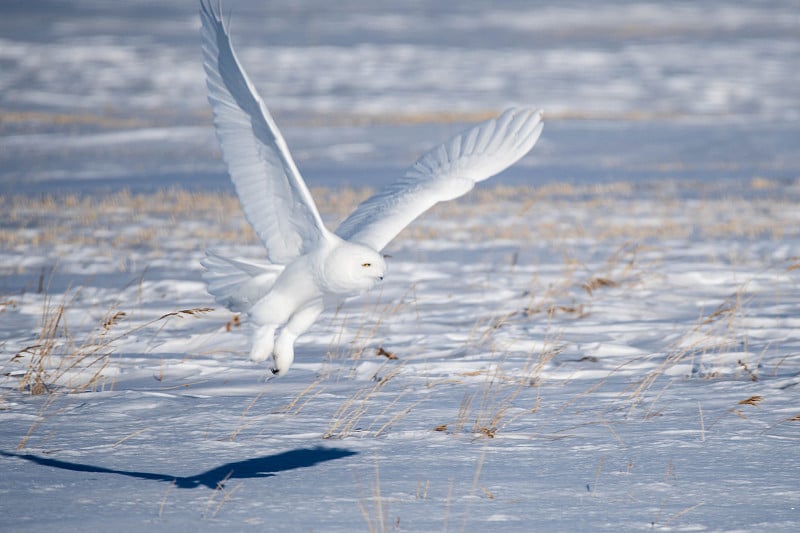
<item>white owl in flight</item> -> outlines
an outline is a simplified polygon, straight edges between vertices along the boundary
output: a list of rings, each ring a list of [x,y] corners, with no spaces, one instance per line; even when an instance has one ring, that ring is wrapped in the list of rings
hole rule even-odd
[[[423,155],[403,177],[365,201],[333,232],[325,227],[313,199],[274,120],[238,60],[220,11],[207,0],[201,0],[202,43],[209,101],[213,110],[216,132],[227,167],[245,215],[266,248],[269,263],[260,264],[225,258],[209,251],[202,262],[208,289],[218,302],[235,312],[246,313],[255,326],[250,357],[254,362],[273,357],[272,374],[286,375],[294,359],[294,344],[297,337],[307,331],[324,309],[338,305],[343,299],[363,293],[383,278],[387,268],[381,250],[406,226],[436,203],[461,197],[479,183],[509,167],[531,150],[542,131],[541,111],[525,108],[509,109],[500,116],[474,126]]]

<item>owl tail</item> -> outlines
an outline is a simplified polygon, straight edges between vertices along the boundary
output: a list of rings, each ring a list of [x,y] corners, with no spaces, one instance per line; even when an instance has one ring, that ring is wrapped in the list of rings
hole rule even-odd
[[[268,264],[260,264],[227,258],[207,250],[205,259],[201,260],[201,264],[205,269],[202,275],[203,280],[207,283],[208,292],[213,295],[216,301],[234,312],[248,312],[253,305],[269,292],[278,276],[283,270],[283,266]]]

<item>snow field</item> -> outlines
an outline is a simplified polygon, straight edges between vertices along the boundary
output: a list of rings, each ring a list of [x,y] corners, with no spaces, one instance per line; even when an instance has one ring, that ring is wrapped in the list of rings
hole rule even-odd
[[[587,529],[791,530],[797,519],[797,391],[800,359],[798,276],[798,181],[758,179],[717,184],[690,182],[483,188],[469,198],[434,208],[390,246],[388,278],[372,292],[326,314],[298,344],[298,360],[288,377],[265,381],[266,369],[246,361],[250,332],[246,322],[215,306],[200,280],[199,260],[205,247],[254,258],[263,253],[230,195],[176,190],[150,194],[3,198],[0,329],[3,333],[2,460],[9,482],[2,487],[2,508],[13,511],[15,530],[38,530],[50,523],[99,527],[120,516],[118,530],[135,530],[142,522],[158,527],[354,530]],[[338,220],[366,191],[314,191],[328,220]]]

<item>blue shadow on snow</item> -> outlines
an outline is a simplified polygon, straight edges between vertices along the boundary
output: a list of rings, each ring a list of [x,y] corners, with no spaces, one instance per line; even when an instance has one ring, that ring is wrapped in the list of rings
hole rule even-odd
[[[355,451],[338,448],[317,447],[292,450],[276,454],[227,463],[198,474],[185,477],[166,474],[112,469],[86,464],[71,462],[28,454],[22,454],[0,451],[1,456],[20,458],[44,466],[78,472],[116,474],[134,478],[174,483],[176,487],[187,489],[203,486],[213,489],[222,487],[227,480],[234,479],[263,478],[274,476],[278,472],[314,466],[319,463],[356,455]]]

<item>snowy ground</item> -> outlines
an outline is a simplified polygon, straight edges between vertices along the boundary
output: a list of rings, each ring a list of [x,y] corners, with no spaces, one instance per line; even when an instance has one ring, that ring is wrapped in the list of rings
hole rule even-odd
[[[322,1],[267,9],[261,2],[231,2],[243,60],[274,110],[327,220],[334,226],[366,191],[395,177],[420,153],[469,121],[517,102],[541,106],[549,112],[541,142],[518,166],[461,201],[435,208],[389,246],[389,275],[375,291],[328,314],[297,344],[298,359],[288,377],[266,381],[265,369],[247,362],[249,325],[214,305],[200,280],[199,260],[207,246],[227,254],[255,257],[264,254],[239,211],[218,155],[203,94],[195,7],[179,1],[144,7],[77,0],[40,8],[39,2],[12,2],[0,7],[0,464],[0,530],[24,531],[109,529],[333,531],[568,530],[795,531],[800,523],[800,209],[800,180],[797,13],[791,1],[752,6],[750,2],[681,3],[670,9],[644,2],[547,4],[461,2],[455,10],[418,1],[403,9],[358,1],[331,12]]]

